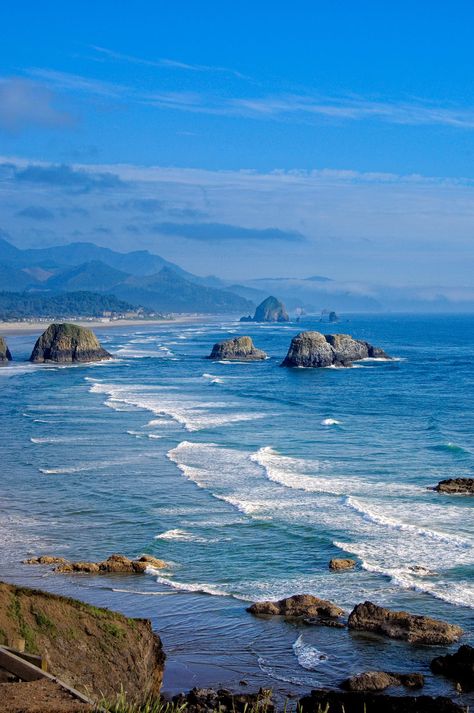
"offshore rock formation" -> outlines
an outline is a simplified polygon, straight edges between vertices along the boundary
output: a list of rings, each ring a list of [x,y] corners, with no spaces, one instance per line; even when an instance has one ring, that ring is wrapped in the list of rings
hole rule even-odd
[[[464,691],[469,691],[474,690],[474,647],[469,645],[462,645],[456,653],[437,657],[431,661],[430,667],[433,673],[442,675],[458,683]]]
[[[267,359],[267,354],[263,351],[255,347],[251,338],[247,336],[240,337],[219,342],[214,345],[211,353],[208,358],[212,360],[241,361],[255,361]]]
[[[63,323],[61,324],[51,324],[37,341],[30,358],[30,362],[39,363],[51,362],[58,363],[70,363],[99,361],[112,358],[110,354],[103,348],[91,330],[73,324]]]
[[[44,655],[48,661],[49,672],[88,696],[99,700],[103,697],[111,699],[120,693],[122,685],[127,698],[138,703],[145,703],[147,696],[159,694],[163,675],[165,657],[159,637],[153,633],[150,621],[145,619],[131,619],[121,614],[91,606],[82,602],[36,590],[0,583],[0,644],[14,645],[21,638],[25,639],[27,652]]]
[[[419,673],[402,674],[398,673],[379,671],[371,671],[352,676],[344,681],[340,686],[346,690],[353,691],[381,691],[393,686],[403,686],[410,689],[419,689],[423,687],[424,683],[424,676]]]
[[[353,713],[467,713],[467,709],[463,706],[446,697],[422,696],[393,696],[372,692],[335,691],[323,689],[314,690],[299,700],[298,709],[301,713],[314,713],[318,711]]]
[[[247,317],[242,317],[240,321],[243,322],[289,322],[289,316],[283,303],[273,296],[269,296],[257,307],[253,319],[250,315]]]
[[[319,367],[338,366],[346,367],[351,366],[353,362],[366,358],[390,358],[383,350],[368,343],[344,334],[326,335],[318,332],[308,331],[299,333],[292,341],[287,355],[281,365],[288,367],[310,367],[315,368]]]
[[[5,364],[11,361],[12,360],[12,356],[5,341],[3,337],[0,336],[0,364]]]
[[[277,601],[269,601],[257,602],[248,607],[247,611],[258,616],[282,616],[286,618],[305,618],[328,619],[337,619],[344,614],[343,609],[329,601],[321,599],[312,595],[304,594],[299,594]]]
[[[434,488],[435,491],[448,494],[459,494],[474,495],[474,478],[453,478],[440,481]]]
[[[113,554],[106,560],[99,562],[70,562],[64,558],[58,557],[43,556],[29,559],[22,562],[25,564],[36,564],[57,565],[54,569],[55,572],[62,573],[77,573],[100,574],[118,573],[123,574],[143,574],[149,566],[158,569],[162,569],[167,567],[167,563],[150,555],[144,555],[137,559],[133,560],[121,554]]]
[[[356,560],[349,558],[332,558],[329,563],[329,569],[332,571],[341,571],[353,569],[356,565]]]
[[[393,611],[367,601],[362,604],[358,604],[350,614],[348,620],[348,628],[356,630],[369,631],[387,636],[391,638],[405,640],[413,644],[449,645],[457,641],[463,633],[462,629],[458,626],[425,616],[413,615],[403,611]]]

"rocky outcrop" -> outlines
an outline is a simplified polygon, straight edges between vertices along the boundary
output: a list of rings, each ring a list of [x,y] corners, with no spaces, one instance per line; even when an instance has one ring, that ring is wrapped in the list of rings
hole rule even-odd
[[[298,709],[301,713],[315,713],[319,711],[354,713],[467,713],[467,709],[463,706],[446,697],[420,696],[393,696],[372,692],[335,691],[322,689],[313,691],[299,700]]]
[[[391,638],[404,640],[414,644],[448,645],[457,641],[463,633],[462,629],[458,626],[425,616],[413,615],[403,611],[393,611],[367,601],[356,606],[349,616],[348,623],[349,628],[355,630],[368,631],[387,636]]]
[[[57,565],[54,569],[55,572],[62,573],[73,573],[106,574],[114,573],[125,574],[143,574],[149,566],[158,569],[167,568],[167,563],[150,555],[144,555],[137,559],[133,560],[121,554],[113,554],[106,560],[98,562],[70,562],[64,558],[58,557],[43,556],[35,558],[31,558],[22,562],[25,564],[34,564]]]
[[[308,331],[299,334],[293,338],[287,355],[281,365],[288,367],[310,367],[315,368],[319,367],[338,366],[349,367],[355,361],[367,358],[390,358],[383,350],[368,343],[344,334],[326,335],[318,332]]]
[[[88,696],[98,699],[105,697],[110,700],[121,691],[122,685],[127,699],[143,703],[151,695],[155,696],[160,692],[165,658],[159,637],[153,633],[150,621],[143,619],[131,619],[118,613],[88,605],[82,602],[36,590],[0,583],[0,644],[14,645],[21,638],[25,640],[28,653],[40,654],[47,659],[49,672]]]
[[[284,304],[276,298],[272,296],[269,296],[257,307],[254,316],[242,317],[240,321],[243,322],[258,322],[262,323],[267,322],[276,322],[280,323],[289,321],[289,317]]]
[[[329,569],[332,571],[341,571],[353,569],[356,565],[356,561],[352,559],[348,558],[332,558],[329,563]]]
[[[474,478],[453,478],[451,479],[446,479],[439,482],[434,488],[435,491],[447,494],[455,494],[474,495]]]
[[[67,323],[51,324],[37,341],[31,354],[30,361],[36,363],[68,363],[102,361],[113,357],[102,347],[96,337],[90,329]]]
[[[402,686],[412,689],[421,689],[424,685],[424,676],[419,673],[415,673],[403,674],[390,672],[376,671],[371,671],[352,676],[344,681],[340,686],[349,691],[381,691],[393,686]]]
[[[5,341],[3,337],[0,336],[0,365],[5,364],[11,361],[12,360],[12,356]]]
[[[274,713],[275,707],[272,698],[272,691],[268,689],[260,689],[258,693],[235,694],[225,689],[216,690],[210,689],[201,689],[195,688],[186,694],[179,694],[172,699],[177,709],[181,709],[186,711],[186,713],[209,713],[213,712],[226,713],[246,713],[247,711],[267,713]]]
[[[214,345],[211,353],[208,358],[212,360],[241,361],[257,361],[267,359],[267,354],[263,351],[255,347],[251,338],[247,336],[244,336],[219,342]]]
[[[344,612],[340,607],[327,600],[324,600],[309,594],[296,595],[277,601],[269,601],[257,602],[248,607],[247,611],[258,616],[282,616],[289,619],[302,618],[317,619],[324,623],[324,620],[338,620],[339,617],[343,616]]]
[[[458,683],[464,691],[470,691],[474,690],[474,647],[469,645],[462,645],[456,653],[437,657],[431,661],[430,667],[433,673],[442,675]]]

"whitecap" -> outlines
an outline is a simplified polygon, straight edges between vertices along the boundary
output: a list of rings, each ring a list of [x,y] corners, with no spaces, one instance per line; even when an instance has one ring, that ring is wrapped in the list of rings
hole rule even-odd
[[[315,647],[305,643],[301,633],[293,644],[292,648],[300,666],[305,669],[311,671],[319,667],[322,663],[328,659],[328,655],[322,652]]]
[[[326,418],[321,421],[321,425],[326,426],[336,425],[340,425],[341,423],[342,422],[333,418]]]

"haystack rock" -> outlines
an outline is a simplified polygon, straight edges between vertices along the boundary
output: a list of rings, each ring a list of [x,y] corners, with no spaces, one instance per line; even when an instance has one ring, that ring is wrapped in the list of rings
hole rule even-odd
[[[0,337],[0,364],[5,364],[11,361],[12,360],[12,356],[5,341],[3,337]]]
[[[276,298],[272,296],[269,296],[257,307],[253,318],[250,316],[246,317],[242,317],[240,321],[245,322],[289,322],[289,317],[284,304]]]
[[[355,339],[349,335],[342,334],[326,335],[318,332],[309,331],[299,333],[292,341],[287,355],[281,366],[294,367],[309,367],[313,368],[333,366],[349,367],[355,361],[367,358],[390,358],[383,350],[364,341]]]
[[[434,488],[435,491],[447,494],[457,494],[474,495],[474,478],[453,478],[440,481]]]
[[[457,641],[464,631],[458,626],[450,624],[443,621],[424,616],[410,614],[404,611],[393,611],[367,601],[356,606],[349,616],[348,627],[354,630],[368,631],[384,635],[391,638],[405,640],[413,644],[449,645]]]
[[[263,351],[255,347],[251,338],[247,336],[235,338],[216,343],[213,347],[212,351],[208,358],[214,360],[239,361],[255,361],[267,359],[267,354]]]
[[[51,324],[37,341],[30,358],[30,362],[39,363],[51,362],[56,363],[66,363],[89,362],[105,360],[112,358],[110,354],[102,347],[94,334],[90,329],[67,323]]]

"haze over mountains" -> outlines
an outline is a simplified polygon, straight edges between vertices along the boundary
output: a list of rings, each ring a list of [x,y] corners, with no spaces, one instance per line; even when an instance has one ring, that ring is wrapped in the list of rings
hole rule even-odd
[[[0,286],[3,291],[52,295],[75,292],[92,292],[115,297],[124,303],[154,311],[184,313],[188,312],[249,314],[268,294],[274,294],[284,301],[291,312],[300,309],[316,313],[326,309],[351,312],[412,311],[469,311],[474,309],[474,297],[471,290],[460,288],[417,288],[372,286],[359,282],[338,282],[325,276],[315,275],[305,278],[282,277],[278,278],[242,279],[238,285],[214,276],[202,277],[183,270],[180,266],[145,250],[122,253],[87,241],[42,248],[19,249],[7,240],[0,238]]]

